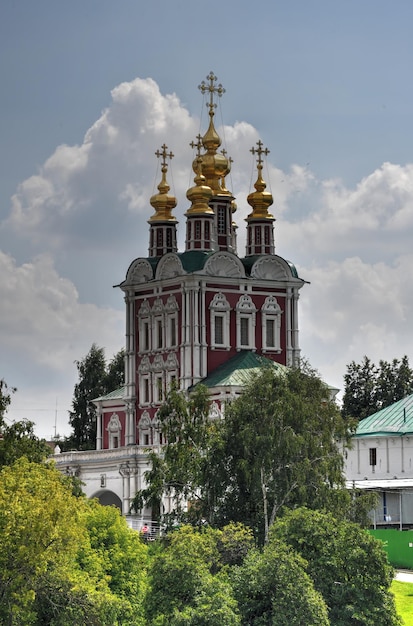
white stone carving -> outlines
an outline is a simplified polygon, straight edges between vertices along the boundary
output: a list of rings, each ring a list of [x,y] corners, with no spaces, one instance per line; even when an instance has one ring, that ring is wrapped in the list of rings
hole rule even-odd
[[[171,294],[168,298],[166,303],[165,305],[165,309],[168,313],[180,310],[177,302],[175,296]]]
[[[164,368],[164,361],[162,355],[158,354],[157,354],[154,359],[151,367],[152,371],[162,371]]]
[[[226,252],[217,252],[207,259],[204,269],[205,273],[211,276],[219,276],[235,278],[245,277],[245,270],[240,260],[233,254]]]
[[[139,317],[147,317],[150,313],[150,307],[149,303],[147,299],[145,299],[142,303],[139,309],[138,314]]]
[[[263,305],[261,310],[266,313],[273,315],[277,315],[281,313],[281,308],[277,301],[277,299],[273,296],[268,296],[265,301]]]
[[[165,365],[166,369],[170,370],[174,370],[178,368],[178,362],[176,354],[173,352],[169,352],[171,353],[168,353]]]
[[[285,281],[290,277],[287,272],[285,265],[276,257],[265,256],[258,259],[254,264],[251,270],[251,276],[256,279],[275,280]]]
[[[219,311],[229,311],[231,308],[229,303],[225,296],[225,295],[220,292],[216,294],[215,295],[209,306],[209,309]]]
[[[164,306],[161,298],[157,298],[154,303],[152,308],[152,312],[155,314],[159,314],[163,312],[164,308]]]
[[[164,279],[173,278],[177,276],[185,274],[182,264],[178,256],[174,253],[170,253],[163,256],[160,260],[157,266],[156,271],[156,279]]]
[[[153,271],[151,266],[149,262],[145,259],[136,259],[131,265],[127,273],[126,279],[126,283],[129,284],[142,283],[147,282],[153,279]]]
[[[111,433],[117,433],[120,429],[121,431],[121,425],[120,420],[118,414],[114,413],[113,413],[111,417],[107,426],[107,430]]]
[[[236,310],[240,312],[248,312],[246,313],[256,312],[256,308],[250,296],[246,294],[243,294],[239,299],[236,306]]]

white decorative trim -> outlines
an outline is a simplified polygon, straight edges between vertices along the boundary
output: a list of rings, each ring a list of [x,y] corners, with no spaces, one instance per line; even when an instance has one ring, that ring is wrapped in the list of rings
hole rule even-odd
[[[281,318],[282,310],[275,297],[273,296],[268,296],[265,301],[261,309],[262,317],[262,342],[263,352],[275,352],[279,353],[281,350],[280,336],[281,326]],[[267,325],[272,322],[273,324],[273,344],[269,345],[267,342],[268,336]]]
[[[288,274],[286,268],[277,257],[263,256],[256,261],[252,267],[250,276],[256,279],[273,280],[285,281],[292,277]]]
[[[238,257],[230,253],[222,251],[224,252],[218,252],[209,257],[204,266],[204,270],[207,275],[214,276],[220,276],[232,278],[240,278],[245,277],[245,272],[244,267]]]
[[[169,313],[174,312],[179,310],[179,307],[177,302],[175,296],[171,294],[168,298],[165,305],[165,311]]]
[[[211,337],[210,341],[212,349],[217,348],[223,348],[228,349],[230,346],[230,334],[229,330],[230,326],[230,312],[231,308],[229,303],[224,294],[220,292],[214,295],[214,297],[209,306],[210,312],[210,329]],[[217,328],[218,318],[222,319],[222,343],[217,342]]]
[[[128,270],[126,278],[126,284],[138,284],[147,282],[153,279],[153,272],[152,267],[149,262],[145,259],[138,259],[133,262]]]
[[[160,260],[157,266],[156,271],[156,280],[164,279],[173,278],[177,276],[185,274],[182,264],[178,256],[174,253],[170,253],[163,256]]]
[[[255,340],[256,313],[257,310],[250,296],[246,294],[242,294],[239,299],[236,306],[236,332],[237,350],[241,350],[245,349],[254,350],[256,349]],[[247,324],[247,333],[248,335],[247,342],[242,342],[242,328],[243,324]]]

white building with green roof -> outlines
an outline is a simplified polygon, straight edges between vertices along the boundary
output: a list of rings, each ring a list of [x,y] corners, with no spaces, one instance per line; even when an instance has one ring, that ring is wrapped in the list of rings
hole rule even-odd
[[[379,497],[379,503],[372,520],[375,527],[413,528],[413,396],[412,394],[360,421],[353,439],[353,446],[346,459],[345,471],[348,487],[375,491]]]

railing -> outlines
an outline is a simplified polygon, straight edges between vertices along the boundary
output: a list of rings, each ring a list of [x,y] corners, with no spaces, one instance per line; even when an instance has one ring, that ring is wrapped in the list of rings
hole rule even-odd
[[[126,516],[126,520],[130,528],[139,532],[142,533],[144,540],[148,541],[152,541],[158,538],[162,535],[162,527],[159,523],[148,518],[139,517],[135,516]]]
[[[57,465],[63,465],[87,463],[91,463],[99,461],[116,460],[128,459],[132,457],[136,457],[145,455],[151,451],[158,453],[160,452],[160,445],[151,445],[143,446],[133,445],[131,446],[124,446],[119,448],[98,450],[76,451],[65,452],[52,455],[52,459],[56,462]]]

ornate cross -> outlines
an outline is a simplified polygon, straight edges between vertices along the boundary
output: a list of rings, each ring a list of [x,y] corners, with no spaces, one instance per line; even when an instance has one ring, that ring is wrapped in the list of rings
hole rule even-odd
[[[270,152],[267,148],[263,149],[263,144],[260,139],[256,142],[258,147],[258,148],[251,147],[250,151],[253,155],[258,154],[258,157],[257,161],[258,165],[262,167],[262,163],[263,161],[262,157],[263,153],[266,157]]]
[[[166,168],[167,166],[166,160],[167,158],[171,159],[175,156],[174,155],[171,151],[168,155],[167,151],[168,147],[164,143],[161,148],[162,152],[161,153],[158,149],[155,153],[155,154],[158,158],[162,156],[162,168]]]
[[[198,87],[203,94],[209,91],[210,96],[210,100],[208,104],[210,114],[212,114],[215,107],[216,109],[216,104],[213,102],[214,94],[217,94],[218,97],[220,97],[225,93],[225,89],[223,88],[222,84],[215,85],[215,81],[217,81],[217,78],[211,70],[211,73],[206,77],[210,84],[206,84],[203,80]]]
[[[189,145],[194,149],[195,147],[197,150],[197,157],[201,156],[200,155],[201,149],[203,144],[202,143],[202,137],[199,133],[196,137],[197,141],[196,144],[193,140]]]

